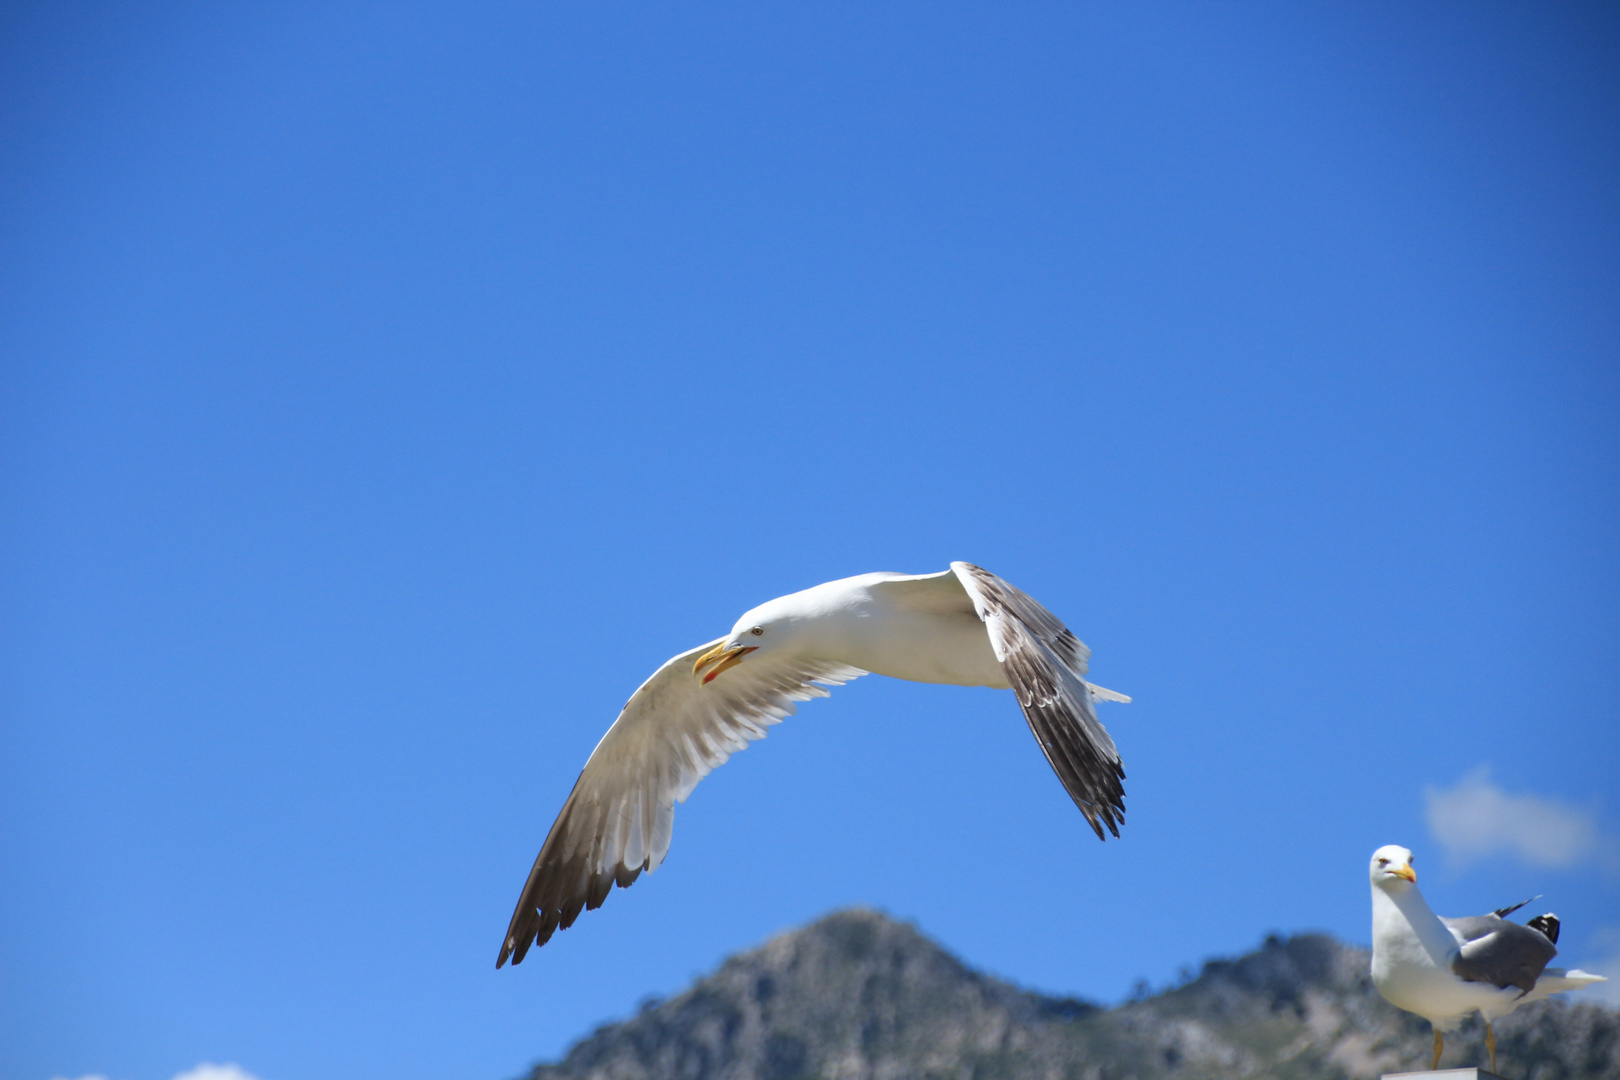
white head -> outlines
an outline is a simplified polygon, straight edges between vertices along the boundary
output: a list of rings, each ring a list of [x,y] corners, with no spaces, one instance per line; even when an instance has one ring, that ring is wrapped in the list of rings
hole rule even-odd
[[[1399,893],[1411,888],[1417,880],[1412,864],[1414,856],[1410,849],[1397,845],[1385,845],[1373,853],[1369,868],[1369,875],[1373,885],[1388,892]]]
[[[794,600],[800,593],[768,602],[745,613],[721,642],[697,658],[692,671],[705,685],[741,662],[750,654],[782,648],[796,639],[805,614],[798,606],[785,602]]]

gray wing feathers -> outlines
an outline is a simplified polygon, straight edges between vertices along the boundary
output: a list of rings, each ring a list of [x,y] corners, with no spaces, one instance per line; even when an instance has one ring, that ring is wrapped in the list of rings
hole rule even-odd
[[[496,966],[521,962],[532,945],[544,945],[556,930],[569,928],[582,910],[600,908],[614,885],[629,887],[643,871],[655,869],[667,855],[672,833],[674,804],[685,800],[703,777],[796,710],[796,702],[829,695],[828,689],[865,673],[856,669],[834,665],[812,666],[790,658],[784,663],[755,663],[733,669],[721,680],[703,686],[690,672],[691,662],[719,639],[672,658],[639,688],[592,753],[539,852],[511,920]]]
[[[1540,931],[1493,915],[1442,920],[1462,944],[1451,962],[1452,972],[1465,981],[1489,983],[1499,988],[1516,987],[1525,995],[1533,989],[1546,966],[1557,954],[1556,946]]]
[[[1477,916],[1441,919],[1460,944],[1479,939],[1498,929],[1506,921],[1494,915]]]
[[[1116,837],[1124,815],[1123,768],[1116,746],[1096,716],[1094,698],[1120,699],[1124,697],[1085,682],[1090,650],[1036,600],[986,570],[962,561],[951,565],[971,598],[1037,742],[1057,776],[1099,838],[1104,838],[1104,827]]]
[[[988,614],[1014,616],[1028,635],[1047,647],[1061,664],[1078,676],[1087,674],[1091,650],[1045,607],[1021,590],[993,574],[972,564],[958,561],[951,565],[973,602],[977,614],[984,620]],[[993,637],[992,644],[996,649],[998,659],[1006,660],[1001,647]]]

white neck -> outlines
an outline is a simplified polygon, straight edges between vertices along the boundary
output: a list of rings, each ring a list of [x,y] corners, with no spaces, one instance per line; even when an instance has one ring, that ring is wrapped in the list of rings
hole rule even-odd
[[[1404,922],[1407,933],[1414,934],[1432,963],[1443,970],[1449,969],[1449,958],[1458,947],[1456,939],[1429,907],[1417,887],[1409,885],[1395,890],[1372,885],[1374,941],[1390,934],[1401,934]]]

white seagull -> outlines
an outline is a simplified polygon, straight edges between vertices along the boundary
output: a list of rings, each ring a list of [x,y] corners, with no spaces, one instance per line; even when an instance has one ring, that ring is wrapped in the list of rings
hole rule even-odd
[[[1100,839],[1123,821],[1123,767],[1113,741],[1097,718],[1094,701],[1131,699],[1085,681],[1090,651],[1046,608],[1007,582],[972,564],[955,561],[946,572],[923,575],[873,573],[837,580],[767,602],[745,613],[727,635],[671,658],[636,691],[594,750],[553,825],[526,881],[496,963],[521,962],[528,950],[574,922],[581,910],[599,908],[614,885],[625,887],[663,862],[670,844],[674,804],[685,800],[702,777],[796,709],[795,702],[828,695],[827,688],[870,673],[929,683],[1011,688],[1048,762]]]
[[[1410,849],[1389,844],[1375,851],[1370,864],[1373,922],[1372,978],[1380,993],[1395,1006],[1428,1019],[1435,1030],[1432,1069],[1437,1069],[1443,1046],[1442,1032],[1455,1030],[1468,1015],[1478,1010],[1485,1021],[1491,1072],[1496,1071],[1493,1021],[1530,1002],[1605,980],[1603,976],[1545,966],[1557,953],[1560,920],[1553,914],[1542,914],[1523,926],[1504,917],[1531,902],[1527,901],[1481,916],[1446,919],[1435,915],[1417,888]]]

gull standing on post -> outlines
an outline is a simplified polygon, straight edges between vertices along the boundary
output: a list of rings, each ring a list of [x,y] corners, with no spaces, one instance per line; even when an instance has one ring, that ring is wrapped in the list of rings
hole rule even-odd
[[[1011,688],[1047,761],[1098,837],[1116,835],[1123,818],[1123,767],[1114,743],[1096,716],[1094,701],[1131,699],[1085,681],[1090,650],[1038,602],[1000,578],[970,563],[954,562],[946,572],[924,575],[874,573],[833,581],[765,603],[742,615],[728,635],[671,658],[636,691],[591,755],[553,825],[526,881],[496,963],[521,962],[528,950],[574,922],[581,910],[599,908],[613,886],[626,887],[662,862],[669,848],[675,803],[684,801],[702,777],[796,709],[795,702],[829,695],[827,689],[871,672],[919,682]]]
[[[1545,967],[1555,955],[1560,923],[1555,914],[1542,914],[1522,926],[1504,917],[1528,904],[1528,900],[1483,916],[1445,919],[1434,914],[1417,888],[1410,849],[1389,844],[1375,851],[1369,869],[1372,888],[1373,922],[1372,978],[1380,993],[1395,1006],[1428,1019],[1435,1030],[1432,1069],[1437,1069],[1443,1046],[1442,1032],[1455,1030],[1468,1015],[1478,1010],[1485,1021],[1491,1072],[1496,1070],[1493,1021],[1530,1002],[1605,980],[1604,976]]]

